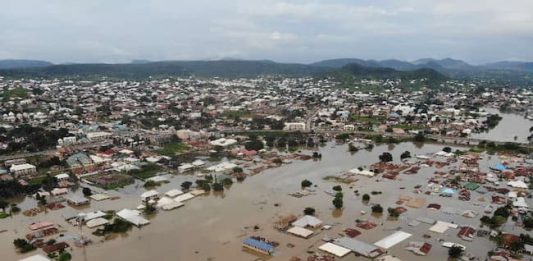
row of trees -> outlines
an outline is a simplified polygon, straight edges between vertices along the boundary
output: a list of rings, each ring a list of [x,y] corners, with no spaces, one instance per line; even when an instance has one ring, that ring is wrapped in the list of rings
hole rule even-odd
[[[391,153],[387,152],[383,152],[379,157],[379,160],[382,162],[389,162],[393,161],[393,157]],[[411,154],[409,151],[405,151],[400,155],[400,159],[403,160],[409,158],[411,158]],[[444,152],[451,153],[452,151],[453,150],[449,147],[444,147],[443,150]]]
[[[24,124],[8,131],[4,128],[0,128],[0,142],[7,143],[8,145],[7,149],[0,150],[0,154],[5,154],[20,151],[25,151],[34,152],[54,148],[57,144],[57,140],[70,135],[67,129],[63,128],[56,130],[50,130],[39,127],[34,127],[28,124]]]

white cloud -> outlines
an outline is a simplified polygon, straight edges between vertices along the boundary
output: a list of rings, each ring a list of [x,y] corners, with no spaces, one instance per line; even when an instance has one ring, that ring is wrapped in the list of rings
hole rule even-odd
[[[60,0],[2,0],[0,15],[0,58],[33,58],[46,59],[58,62],[81,61],[126,61],[137,58],[157,60],[172,59],[202,59],[216,57],[233,57],[304,62],[330,57],[395,58],[416,58],[426,56],[442,57],[449,56],[480,62],[515,57],[533,60],[533,11],[533,1],[525,0],[346,0],[182,0],[178,1],[168,0],[100,0],[82,1]],[[502,49],[502,45],[514,47]]]

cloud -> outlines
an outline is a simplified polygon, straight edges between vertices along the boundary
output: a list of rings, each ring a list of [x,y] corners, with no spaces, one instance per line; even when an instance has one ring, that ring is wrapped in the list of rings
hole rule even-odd
[[[82,1],[60,0],[5,0],[0,11],[0,58],[30,58],[50,60],[56,62],[126,62],[132,59],[166,60],[175,59],[208,59],[216,57],[236,57],[248,59],[269,59],[294,62],[305,62],[334,57],[354,57],[379,59],[392,58],[409,59],[430,56],[439,58],[449,56],[465,59],[474,62],[483,62],[515,57],[525,60],[533,60],[533,51],[529,46],[533,46],[533,1],[513,0],[360,0],[222,0],[218,1],[198,0],[143,0],[100,0]]]

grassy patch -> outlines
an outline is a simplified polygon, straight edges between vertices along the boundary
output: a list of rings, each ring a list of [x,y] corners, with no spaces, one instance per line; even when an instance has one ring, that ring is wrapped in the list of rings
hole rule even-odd
[[[346,184],[350,184],[354,182],[356,182],[352,179],[344,178],[336,176],[327,176],[323,178],[323,180],[335,182],[340,183]]]
[[[2,95],[3,98],[7,100],[7,99],[12,98],[18,97],[19,98],[26,98],[28,97],[28,93],[26,89],[19,87],[16,88],[11,90],[5,91]]]
[[[4,212],[0,212],[0,219],[2,219],[6,218],[10,216],[9,214]]]
[[[165,144],[162,149],[159,150],[159,153],[163,155],[171,157],[183,152],[187,150],[187,145],[183,143],[179,142],[174,142],[166,144]]]
[[[230,119],[234,119],[246,117],[251,117],[252,115],[251,113],[247,111],[243,111],[239,110],[240,111],[225,111],[223,114],[223,116]]]
[[[147,179],[154,176],[160,171],[161,171],[161,167],[155,164],[150,163],[143,166],[142,166],[140,170],[135,170],[131,171],[131,174],[136,178],[143,180]]]
[[[359,115],[352,115],[352,121],[358,122],[369,123],[374,125],[378,125],[383,123],[385,122],[387,118],[384,116],[377,116]]]
[[[44,175],[42,176],[36,177],[31,179],[29,182],[30,185],[41,185],[43,181],[48,177]]]

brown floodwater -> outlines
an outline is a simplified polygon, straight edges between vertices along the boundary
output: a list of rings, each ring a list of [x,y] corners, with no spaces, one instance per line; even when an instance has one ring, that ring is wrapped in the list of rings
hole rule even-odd
[[[432,167],[423,168],[415,175],[400,175],[398,180],[385,180],[362,177],[351,185],[341,184],[344,192],[344,207],[341,211],[333,209],[331,196],[327,194],[336,183],[322,179],[327,176],[340,174],[350,169],[375,163],[382,152],[390,151],[394,157],[395,162],[399,162],[399,155],[407,149],[413,155],[439,152],[444,145],[427,144],[419,147],[412,143],[376,146],[371,152],[365,150],[352,154],[347,151],[347,145],[336,145],[331,143],[320,149],[323,157],[320,161],[297,161],[247,178],[243,183],[235,183],[223,193],[212,193],[198,197],[186,202],[184,207],[167,212],[161,211],[151,219],[151,224],[140,228],[134,228],[125,234],[106,240],[89,234],[93,230],[83,227],[83,235],[89,235],[94,243],[84,248],[72,247],[73,260],[87,260],[91,261],[110,260],[125,261],[146,260],[257,260],[261,258],[268,260],[289,260],[291,256],[308,257],[307,251],[318,251],[317,247],[323,243],[321,239],[326,235],[333,237],[348,227],[355,228],[355,219],[369,219],[380,225],[372,230],[357,229],[363,233],[356,239],[372,243],[392,233],[399,227],[414,236],[387,250],[389,253],[405,260],[447,260],[447,250],[438,243],[439,238],[465,245],[468,252],[483,258],[495,245],[486,238],[476,238],[471,242],[463,241],[456,236],[458,229],[451,229],[445,234],[436,234],[429,231],[430,225],[423,223],[415,227],[406,226],[410,220],[422,216],[438,220],[479,226],[479,216],[471,219],[463,217],[459,214],[450,215],[440,211],[429,211],[424,206],[419,209],[410,208],[396,221],[388,221],[385,215],[381,217],[361,214],[362,209],[370,214],[370,209],[353,191],[358,189],[361,195],[373,191],[383,191],[381,195],[371,196],[370,203],[379,203],[385,208],[394,205],[400,195],[425,198],[428,203],[439,203],[445,208],[455,208],[459,213],[468,209],[481,213],[490,200],[488,195],[484,195],[486,202],[476,202],[477,198],[483,195],[472,192],[472,201],[467,202],[459,201],[456,197],[452,199],[413,193],[413,187],[418,184],[425,186],[436,169]],[[11,242],[16,238],[23,237],[28,231],[28,225],[33,222],[47,220],[57,222],[71,234],[80,234],[79,229],[63,221],[62,214],[74,211],[70,206],[63,209],[32,217],[26,217],[21,214],[0,221],[0,229],[9,230],[0,234],[2,260],[16,260],[42,251],[38,250],[26,255],[17,254]],[[305,207],[315,207],[318,216],[326,224],[334,225],[331,230],[318,232],[309,239],[303,239],[274,230],[273,223],[279,216],[291,214],[300,215]],[[122,199],[91,202],[91,206],[83,211],[134,208],[140,204],[140,194],[145,191],[139,182],[118,191],[111,191],[110,195],[119,195]],[[263,236],[280,243],[274,256],[268,257],[244,251],[241,246],[242,239],[251,235]],[[403,249],[409,241],[424,241],[434,245],[428,256],[419,257]],[[300,198],[287,195],[300,190],[300,182],[306,178],[316,185],[314,194]],[[171,182],[156,189],[163,193],[173,188],[180,188],[181,181],[197,179],[192,175],[178,175],[171,178]],[[489,162],[497,162],[497,157],[485,155],[480,164],[483,170],[488,171]],[[34,200],[26,199],[19,205],[24,210],[36,205]],[[523,231],[508,223],[503,229],[518,233]],[[350,254],[340,260],[364,260],[367,259]],[[433,237],[425,240],[422,234],[429,234]],[[254,231],[254,225],[260,228]]]
[[[533,127],[533,121],[528,119],[521,115],[512,113],[503,113],[496,109],[492,108],[486,108],[486,112],[493,114],[499,114],[502,118],[496,127],[486,132],[472,134],[472,137],[482,139],[505,142],[517,142],[526,143],[528,142],[527,137],[531,135],[529,131],[530,128]]]

